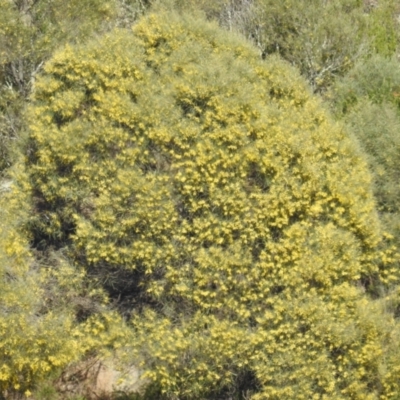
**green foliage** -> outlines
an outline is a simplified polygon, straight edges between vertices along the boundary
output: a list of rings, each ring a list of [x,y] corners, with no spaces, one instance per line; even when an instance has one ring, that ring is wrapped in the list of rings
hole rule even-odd
[[[400,109],[400,74],[399,63],[395,57],[389,58],[379,55],[374,55],[368,59],[358,62],[346,76],[336,82],[331,91],[330,96],[335,111],[338,116],[342,116],[351,112],[353,107],[358,107],[358,103],[362,102],[366,99],[375,104],[381,104],[384,102],[390,102]]]
[[[399,244],[400,236],[399,216],[400,210],[400,191],[398,182],[400,159],[400,139],[399,135],[400,121],[400,71],[398,61],[394,58],[387,58],[376,55],[368,60],[355,66],[347,76],[337,82],[332,91],[331,96],[332,103],[337,115],[343,119],[359,141],[368,158],[370,168],[374,176],[374,193],[377,200],[381,216],[388,230],[395,236],[397,244]]]
[[[143,18],[130,32],[118,30],[84,46],[68,46],[52,58],[37,81],[29,110],[29,134],[26,147],[25,170],[15,175],[15,180],[32,194],[32,211],[23,224],[37,250],[56,248],[98,278],[114,299],[130,298],[135,342],[121,350],[129,360],[139,360],[147,378],[157,384],[168,398],[191,399],[251,395],[253,399],[389,399],[399,392],[398,375],[400,364],[396,322],[381,300],[371,300],[365,292],[397,279],[377,250],[381,236],[366,163],[341,125],[335,124],[295,70],[273,56],[262,62],[256,50],[245,41],[210,24],[182,15],[166,13]],[[89,319],[91,333],[99,324]]]
[[[385,222],[389,229],[396,237],[400,237],[399,213],[400,197],[400,187],[398,180],[400,169],[400,138],[399,134],[400,124],[400,116],[398,110],[391,104],[385,103],[379,104],[375,104],[368,102],[363,102],[346,117],[346,121],[356,136],[360,141],[363,148],[368,155],[371,171],[373,171],[375,178],[375,195],[378,201],[379,210]]]
[[[370,37],[372,47],[376,53],[385,56],[393,56],[398,48],[400,36],[399,22],[398,18],[400,11],[399,3],[395,0],[380,0],[378,6],[370,15],[368,33]]]

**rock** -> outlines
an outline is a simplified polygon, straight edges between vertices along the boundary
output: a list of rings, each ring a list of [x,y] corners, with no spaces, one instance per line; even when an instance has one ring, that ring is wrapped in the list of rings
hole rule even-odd
[[[116,363],[114,359],[100,360],[96,358],[90,358],[86,360],[72,365],[65,370],[55,384],[57,391],[64,395],[69,395],[71,394],[84,396],[89,400],[94,400],[111,398],[114,393],[118,392],[126,394],[137,393],[143,387],[144,382],[140,377],[140,371],[133,365],[120,370],[116,367]]]
[[[0,181],[0,192],[7,192],[11,190],[12,180],[4,180]]]

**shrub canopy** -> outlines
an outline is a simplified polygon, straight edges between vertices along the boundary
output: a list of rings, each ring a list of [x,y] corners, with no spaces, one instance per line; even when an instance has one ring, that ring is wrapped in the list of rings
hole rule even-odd
[[[18,179],[31,185],[32,215],[25,224],[31,235],[33,246],[40,250],[51,247],[66,250],[73,261],[98,278],[114,299],[129,300],[136,337],[131,356],[140,361],[149,378],[157,382],[168,397],[191,398],[250,391],[256,399],[307,399],[312,398],[349,399],[389,398],[397,383],[392,375],[397,365],[392,318],[382,310],[382,303],[369,301],[363,291],[391,277],[378,267],[376,248],[380,239],[380,229],[370,188],[370,176],[356,146],[332,120],[295,70],[275,57],[260,61],[256,51],[246,42],[203,21],[172,14],[146,16],[130,33],[117,30],[86,45],[66,48],[53,57],[36,83],[30,111],[30,131],[26,146],[25,171]]]

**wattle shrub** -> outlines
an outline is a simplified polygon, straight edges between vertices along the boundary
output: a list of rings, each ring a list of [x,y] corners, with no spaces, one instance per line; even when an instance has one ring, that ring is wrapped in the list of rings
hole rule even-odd
[[[246,42],[203,21],[168,13],[147,16],[129,32],[118,30],[85,45],[68,47],[55,55],[37,80],[30,110],[30,129],[25,148],[25,172],[16,179],[31,186],[32,213],[24,225],[32,237],[32,245],[39,251],[50,248],[63,250],[75,264],[84,267],[132,319],[136,337],[126,357],[138,363],[169,398],[188,399],[253,395],[252,399],[387,399],[399,391],[396,374],[400,366],[394,320],[380,300],[370,301],[367,292],[395,278],[379,261],[378,247],[381,235],[366,164],[355,145],[340,126],[334,123],[295,70],[275,57],[260,62],[257,52]]]

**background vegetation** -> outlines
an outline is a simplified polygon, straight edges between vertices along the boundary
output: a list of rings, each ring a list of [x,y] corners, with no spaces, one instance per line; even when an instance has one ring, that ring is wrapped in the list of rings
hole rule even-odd
[[[176,399],[224,398],[253,399],[395,399],[399,397],[398,248],[400,240],[398,175],[400,78],[398,58],[399,10],[396,1],[271,1],[267,0],[171,1],[18,1],[0,0],[0,149],[1,155],[0,226],[0,390],[5,398],[32,394],[46,379],[59,375],[67,365],[93,355],[114,356],[123,364],[137,363],[159,398]]]

